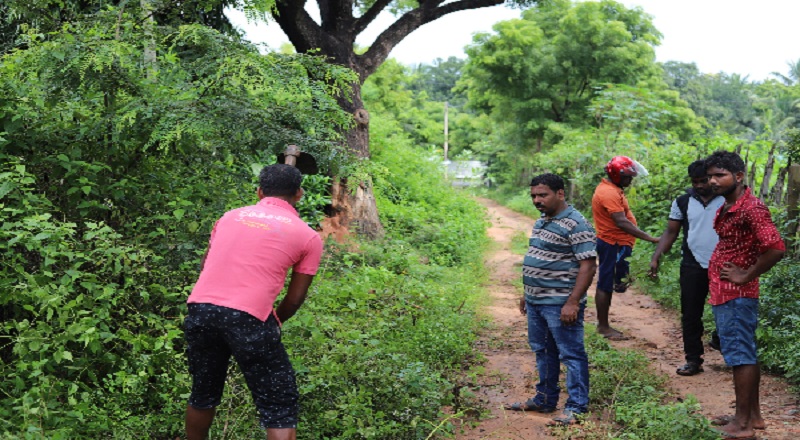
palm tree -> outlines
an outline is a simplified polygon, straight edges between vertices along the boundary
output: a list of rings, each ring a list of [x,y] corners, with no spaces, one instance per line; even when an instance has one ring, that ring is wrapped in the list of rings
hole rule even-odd
[[[777,72],[772,72],[771,74],[781,80],[785,85],[790,86],[796,84],[800,84],[800,59],[793,62],[791,61],[787,62],[787,66],[789,67],[789,71],[787,75],[782,74]]]

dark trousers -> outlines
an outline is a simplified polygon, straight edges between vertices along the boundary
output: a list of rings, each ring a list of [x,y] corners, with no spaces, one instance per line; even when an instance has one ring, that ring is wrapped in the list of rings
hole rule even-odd
[[[687,362],[702,364],[704,351],[702,339],[704,332],[702,317],[709,292],[708,270],[701,267],[682,266],[680,268],[681,308],[681,318],[685,358]]]

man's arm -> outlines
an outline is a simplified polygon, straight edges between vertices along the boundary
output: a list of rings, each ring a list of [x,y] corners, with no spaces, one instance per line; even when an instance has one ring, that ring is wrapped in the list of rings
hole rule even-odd
[[[625,232],[637,238],[654,243],[658,243],[659,239],[654,237],[643,231],[636,226],[626,217],[624,212],[611,213],[611,217],[617,227],[618,227]]]
[[[208,256],[210,249],[210,244],[209,246],[202,257],[200,263],[200,272],[202,272],[204,268],[206,260]]]
[[[277,316],[280,322],[284,323],[290,319],[302,305],[306,298],[308,290],[313,281],[314,275],[310,275],[292,271],[291,277],[287,292],[285,296],[276,310]]]
[[[720,279],[728,281],[738,285],[745,284],[755,279],[772,268],[785,254],[785,250],[773,249],[768,249],[759,256],[755,263],[745,270],[737,266],[731,262],[724,262],[720,272]]]
[[[650,268],[648,275],[653,278],[657,277],[659,266],[659,262],[660,256],[669,251],[676,240],[680,232],[681,222],[679,221],[670,219],[665,230],[662,234],[651,258],[650,264]]]
[[[589,259],[579,260],[579,271],[576,278],[576,282],[572,292],[561,310],[561,321],[566,325],[574,324],[577,320],[580,299],[589,288],[596,272],[596,261],[594,257]]]

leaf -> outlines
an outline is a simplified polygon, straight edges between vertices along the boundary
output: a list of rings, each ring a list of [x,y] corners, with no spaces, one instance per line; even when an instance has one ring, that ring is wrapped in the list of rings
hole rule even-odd
[[[39,241],[49,238],[50,238],[51,234],[48,232],[41,232],[35,236],[34,237],[33,239]]]
[[[0,199],[1,199],[6,196],[9,192],[16,188],[16,185],[11,182],[7,181],[0,184]]]
[[[185,210],[183,209],[177,209],[173,211],[173,215],[179,220],[183,219],[185,212]]]

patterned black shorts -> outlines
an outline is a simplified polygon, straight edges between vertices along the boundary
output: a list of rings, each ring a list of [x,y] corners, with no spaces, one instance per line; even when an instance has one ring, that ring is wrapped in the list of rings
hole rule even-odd
[[[194,381],[188,404],[197,409],[214,408],[220,404],[231,354],[235,359],[244,376],[260,415],[261,425],[266,428],[296,428],[298,412],[298,394],[294,372],[281,340],[281,330],[274,315],[270,315],[266,322],[262,322],[248,313],[229,308],[208,304],[188,304],[189,313],[184,323],[189,371]]]

